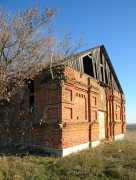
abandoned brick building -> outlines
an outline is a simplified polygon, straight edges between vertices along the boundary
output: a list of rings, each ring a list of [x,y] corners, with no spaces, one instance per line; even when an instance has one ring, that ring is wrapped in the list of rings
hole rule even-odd
[[[21,101],[17,104],[16,100],[12,100],[8,114],[5,119],[5,111],[0,111],[1,124],[0,129],[0,136],[1,144],[21,144],[29,146],[36,146],[41,148],[50,153],[60,156],[64,156],[69,154],[86,148],[90,146],[94,147],[100,143],[104,139],[111,141],[118,139],[123,138],[126,128],[125,105],[125,97],[118,79],[104,45],[102,45],[69,57],[67,60],[54,63],[53,65],[48,67],[42,72],[40,76],[35,78],[34,81],[30,80],[27,88],[22,91],[22,98],[20,97]],[[28,112],[28,108],[32,110]]]

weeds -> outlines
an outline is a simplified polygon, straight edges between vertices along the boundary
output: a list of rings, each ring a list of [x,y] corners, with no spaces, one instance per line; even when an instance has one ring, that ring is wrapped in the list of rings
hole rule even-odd
[[[136,180],[136,170],[135,172],[136,166],[136,141],[132,141],[133,138],[129,140],[131,132],[129,132],[127,137],[124,138],[128,140],[118,141],[110,145],[104,145],[97,147],[93,149],[91,148],[82,152],[68,156],[63,158],[45,157],[35,156],[29,155],[22,157],[18,157],[12,156],[8,157],[4,156],[0,157],[0,179],[2,180],[6,179],[21,180],[27,180],[31,179],[36,180],[79,180],[81,179],[90,180]],[[134,132],[131,133],[134,135]],[[135,134],[136,136],[136,131]]]

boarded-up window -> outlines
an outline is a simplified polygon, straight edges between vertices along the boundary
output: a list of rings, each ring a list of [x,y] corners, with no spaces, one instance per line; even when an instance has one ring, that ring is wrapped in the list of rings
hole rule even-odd
[[[99,111],[99,138],[100,140],[105,138],[105,119],[104,112]]]
[[[116,111],[118,107],[116,103],[115,105],[115,109]]]
[[[118,119],[117,112],[115,115],[115,120],[117,120]]]
[[[92,111],[92,120],[97,120],[97,111]]]
[[[72,90],[66,89],[65,90],[65,97],[66,101],[72,101]]]
[[[92,106],[97,106],[97,98],[93,96],[92,97]]]
[[[66,107],[65,110],[65,119],[72,119],[72,108],[70,108]]]
[[[75,96],[75,101],[74,114],[76,118],[78,121],[82,121],[87,120],[87,100],[85,95],[80,93],[75,93],[79,95],[77,96]]]

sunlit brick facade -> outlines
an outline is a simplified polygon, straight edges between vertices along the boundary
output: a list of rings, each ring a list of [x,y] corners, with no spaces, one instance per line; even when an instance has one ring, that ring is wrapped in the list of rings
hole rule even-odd
[[[50,70],[45,70],[47,73],[42,73],[40,77],[36,77],[33,82],[33,99],[31,93],[32,88],[28,87],[23,92],[24,98],[18,104],[13,101],[10,104],[16,104],[15,108],[10,109],[9,114],[7,119],[7,123],[4,124],[4,112],[1,112],[1,117],[3,120],[3,124],[0,128],[0,133],[1,143],[18,143],[29,146],[36,146],[42,149],[46,152],[59,156],[64,156],[69,154],[92,146],[93,147],[105,141],[112,141],[123,138],[126,128],[125,101],[124,93],[120,89],[120,84],[115,84],[116,81],[116,77],[114,82],[111,77],[111,86],[107,86],[108,81],[108,77],[102,73],[102,81],[98,81],[95,77],[79,71],[76,69],[66,65],[61,68],[61,64],[54,67],[53,71],[57,71],[57,72],[52,79],[51,76],[47,77],[47,75]],[[32,112],[26,110],[26,105],[33,106]],[[106,65],[100,70],[105,73]],[[59,70],[55,70],[57,66]],[[97,70],[93,73],[97,74]],[[116,86],[112,87],[112,83]],[[114,71],[113,76],[114,77]]]

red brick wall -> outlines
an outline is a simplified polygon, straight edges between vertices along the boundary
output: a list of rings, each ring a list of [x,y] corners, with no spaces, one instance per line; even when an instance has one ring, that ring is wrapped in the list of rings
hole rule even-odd
[[[63,88],[63,92],[71,91],[72,97],[70,101],[68,101],[68,95],[64,92],[62,99],[63,99],[62,108],[62,121],[66,123],[67,124],[62,134],[63,138],[62,139],[63,147],[68,147],[80,144],[91,141],[96,141],[99,139],[98,134],[98,94],[99,86],[96,80],[92,79],[88,76],[84,74],[81,74],[75,70],[72,69],[66,66],[65,73],[68,77],[67,81],[62,88]],[[72,115],[73,116],[69,116],[68,113],[70,114],[70,111],[66,111],[66,109],[71,109]],[[89,122],[92,123],[93,121],[93,125],[89,126]],[[70,118],[68,120],[68,117],[72,117]]]
[[[70,147],[81,144],[91,141],[92,142],[99,140],[99,120],[98,111],[100,110],[105,113],[105,128],[106,138],[113,139],[113,136],[124,133],[126,127],[125,120],[126,122],[125,113],[125,99],[124,95],[117,92],[108,87],[104,87],[99,84],[96,80],[84,74],[82,74],[73,69],[69,67],[65,67],[64,73],[67,78],[67,80],[60,84],[59,84],[57,80],[51,80],[45,83],[40,84],[38,79],[35,79],[34,106],[34,116],[31,117],[32,123],[29,124],[25,130],[23,126],[18,129],[8,128],[6,127],[5,129],[1,128],[0,133],[0,139],[3,143],[7,141],[28,143],[29,144],[36,144],[47,147],[54,148],[61,148],[61,146],[64,148]],[[18,117],[19,121],[22,120],[22,125],[24,121],[30,122],[26,112],[24,116]],[[13,119],[13,121],[16,125],[16,115]],[[16,112],[20,113],[18,111],[19,105]],[[13,117],[14,115],[14,111],[12,111]]]
[[[99,126],[97,122],[96,124],[94,124],[90,125],[90,141],[92,142],[100,140],[99,139]]]
[[[115,124],[114,127],[114,136],[121,134],[122,134],[122,124],[121,123],[119,124]]]
[[[72,146],[83,144],[89,142],[89,124],[87,123],[82,124],[82,123],[75,124],[71,123],[73,124],[67,124],[65,128],[63,128],[62,135],[62,146],[63,148],[74,147]]]
[[[120,93],[119,93],[115,90],[109,89],[102,86],[95,80],[91,78],[84,74],[82,74],[74,70],[69,67],[66,67],[65,72],[65,73],[68,77],[68,79],[63,88],[63,92],[65,89],[70,91],[72,95],[70,97],[72,96],[71,100],[67,102],[67,94],[64,94],[63,100],[62,111],[62,121],[66,122],[67,124],[69,123],[73,123],[83,122],[81,123],[90,122],[91,124],[89,130],[89,135],[90,141],[95,141],[99,140],[99,123],[98,110],[100,110],[104,111],[105,115],[105,133],[107,138],[111,137],[112,138],[116,135],[121,134],[125,132],[125,122],[124,124],[125,118],[124,97],[125,96]],[[116,120],[120,122],[118,124]],[[71,118],[66,118],[66,117],[70,117]],[[115,126],[112,124],[116,124]]]
[[[25,129],[21,128],[15,128],[5,129],[5,130],[1,128],[0,131],[0,139],[1,145],[4,145],[9,144],[11,145],[16,144],[14,145],[20,144],[28,146],[31,145],[38,145],[50,148],[61,148],[61,145],[62,131],[59,126],[53,125],[45,125],[44,127],[40,127],[26,128]]]
[[[57,122],[55,121],[61,122],[61,87],[57,85],[57,83],[56,81],[52,81],[52,83],[44,83],[43,85],[39,85],[38,80],[36,80],[35,83],[35,96],[34,101],[35,99],[34,106],[34,112],[35,122],[40,123],[41,121],[50,122],[52,121]]]

